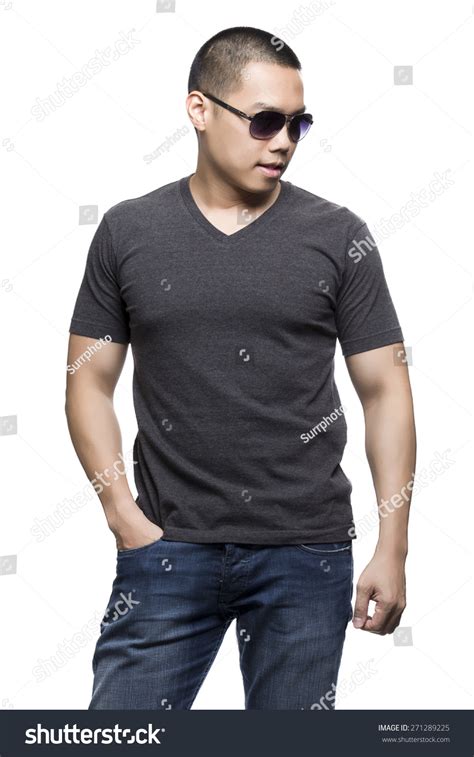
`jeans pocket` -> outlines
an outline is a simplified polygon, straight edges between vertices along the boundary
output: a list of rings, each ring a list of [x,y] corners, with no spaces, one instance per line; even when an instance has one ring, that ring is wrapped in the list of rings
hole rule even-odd
[[[144,552],[156,546],[160,542],[161,542],[163,537],[160,538],[148,544],[139,547],[126,549],[117,549],[117,557],[121,557],[130,554],[135,554]]]
[[[295,546],[304,551],[313,553],[317,555],[352,555],[352,540],[347,540],[345,541],[322,543],[302,543]]]

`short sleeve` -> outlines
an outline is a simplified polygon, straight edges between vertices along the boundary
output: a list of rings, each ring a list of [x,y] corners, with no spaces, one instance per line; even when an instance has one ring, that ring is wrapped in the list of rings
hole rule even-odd
[[[338,337],[344,357],[398,342],[403,342],[404,338],[393,302],[387,284],[380,254],[375,242],[365,222],[360,223],[359,218],[359,225],[350,233],[345,253],[345,265],[341,284],[338,291],[336,303],[336,324]]]
[[[128,317],[124,302],[121,295],[116,273],[116,260],[109,227],[104,215],[91,242],[87,257],[83,279],[79,289],[70,325],[69,331],[75,334],[98,338],[109,335],[111,341],[127,344],[130,340],[130,331]]]

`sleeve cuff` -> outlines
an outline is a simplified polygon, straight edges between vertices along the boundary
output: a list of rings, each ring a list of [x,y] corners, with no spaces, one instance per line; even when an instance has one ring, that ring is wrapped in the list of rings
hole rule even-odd
[[[124,331],[113,326],[107,326],[96,324],[78,319],[74,318],[70,322],[69,332],[82,336],[99,339],[108,336],[110,341],[126,344],[130,343],[130,335]]]
[[[354,354],[367,351],[391,344],[404,341],[404,337],[401,328],[395,326],[395,328],[372,335],[340,342],[342,351],[344,357]]]

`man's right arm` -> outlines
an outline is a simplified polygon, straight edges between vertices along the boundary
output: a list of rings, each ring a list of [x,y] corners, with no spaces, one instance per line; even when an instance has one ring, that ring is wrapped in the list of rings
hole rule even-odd
[[[105,342],[100,350],[94,351],[90,360],[83,360],[74,372],[68,372],[67,377],[65,410],[72,443],[88,479],[97,481],[103,490],[98,494],[108,524],[115,536],[118,549],[128,549],[143,546],[162,537],[163,530],[147,518],[136,503],[128,484],[123,465],[121,432],[113,404],[113,395],[126,358],[127,345],[116,342]],[[71,367],[97,339],[70,333],[67,364]],[[117,466],[123,474],[117,475]]]

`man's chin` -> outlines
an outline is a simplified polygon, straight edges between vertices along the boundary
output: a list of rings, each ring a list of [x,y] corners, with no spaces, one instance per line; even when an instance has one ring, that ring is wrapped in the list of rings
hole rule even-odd
[[[275,189],[279,182],[279,176],[273,177],[269,177],[258,171],[255,166],[255,168],[247,178],[239,183],[239,188],[244,192],[253,193],[257,194],[271,191]]]

